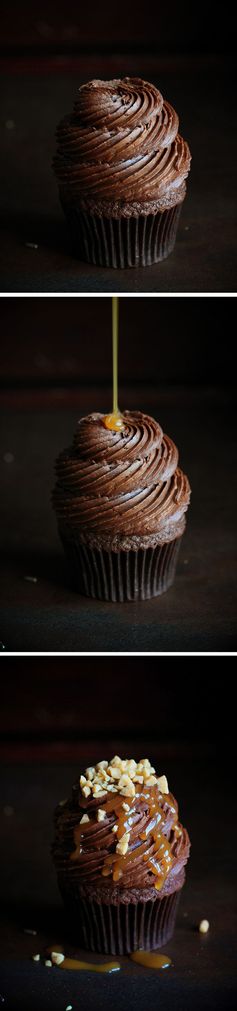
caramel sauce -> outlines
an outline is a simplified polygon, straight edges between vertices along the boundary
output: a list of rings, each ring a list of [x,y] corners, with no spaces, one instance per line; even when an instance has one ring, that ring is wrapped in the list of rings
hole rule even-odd
[[[117,971],[121,968],[120,963],[111,961],[111,962],[100,964],[92,963],[71,958],[65,957],[64,961],[59,964],[58,968],[76,971],[82,971],[82,970],[95,972],[100,973],[111,973]]]
[[[113,296],[112,299],[112,340],[113,362],[113,405],[112,412],[109,414],[104,416],[103,421],[104,427],[110,430],[117,431],[123,429],[124,425],[123,420],[118,405],[118,329],[119,307],[119,300],[117,296]]]
[[[116,852],[110,853],[106,858],[101,872],[103,877],[108,877],[112,872],[112,877],[115,884],[120,880],[124,872],[131,868],[136,858],[142,858],[155,877],[154,886],[156,890],[160,891],[172,864],[171,845],[162,831],[166,818],[163,808],[158,803],[156,787],[147,787],[136,783],[136,794],[134,798],[126,797],[120,794],[113,793],[104,802],[101,797],[101,803],[107,815],[114,811],[115,822],[118,826],[117,831],[114,835],[115,845],[125,833],[131,831],[137,819],[136,798],[145,801],[149,809],[149,820],[145,829],[139,835],[140,842],[131,851],[129,847],[126,854],[122,855]],[[75,827],[74,832],[75,849],[69,858],[77,861],[82,851],[81,844],[92,824],[91,820]],[[147,840],[150,835],[152,838],[153,854],[147,853]],[[175,807],[170,804],[174,827],[177,815]],[[123,807],[124,802],[129,805],[129,810],[125,811]],[[106,824],[102,821],[101,826]]]
[[[149,968],[154,969],[161,969],[168,968],[171,963],[171,959],[166,955],[148,951],[139,950],[131,953],[130,958],[135,962]]]

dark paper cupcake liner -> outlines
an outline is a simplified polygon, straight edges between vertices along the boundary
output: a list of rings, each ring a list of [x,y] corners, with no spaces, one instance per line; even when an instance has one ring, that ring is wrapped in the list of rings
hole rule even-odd
[[[106,218],[87,212],[75,207],[71,208],[62,203],[64,211],[69,222],[75,254],[81,259],[96,265],[117,268],[148,266],[165,258],[171,253],[174,247],[181,208],[180,203],[170,208],[154,214],[123,218]]]
[[[177,910],[181,889],[161,898],[133,903],[106,904],[80,898],[76,889],[70,893],[58,880],[62,896],[70,916],[70,920],[76,941],[90,951],[111,954],[128,954],[138,949],[151,950],[161,946],[167,942],[173,934]]]
[[[182,537],[152,548],[116,552],[96,549],[87,546],[78,540],[70,538],[60,530],[60,535],[69,564],[74,589],[90,597],[115,602],[120,602],[149,599],[162,594],[171,586],[174,580],[179,549]]]

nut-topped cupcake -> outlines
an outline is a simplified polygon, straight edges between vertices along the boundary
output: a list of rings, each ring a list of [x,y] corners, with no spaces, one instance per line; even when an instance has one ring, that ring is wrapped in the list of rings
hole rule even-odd
[[[115,601],[145,599],[163,593],[173,583],[180,543],[185,527],[185,514],[190,500],[190,488],[188,479],[178,465],[178,450],[169,436],[164,435],[160,425],[151,417],[139,411],[133,412],[126,411],[121,414],[119,431],[106,428],[106,415],[95,413],[79,420],[72,447],[61,453],[56,463],[57,482],[53,495],[53,504],[56,512],[59,532],[69,562],[74,588],[90,596]]]
[[[154,85],[139,78],[126,78],[107,81],[93,80],[79,87],[73,113],[62,120],[57,129],[58,150],[54,160],[54,168],[58,181],[61,202],[72,231],[75,252],[82,258],[96,264],[115,267],[144,266],[163,259],[172,251],[175,241],[180,211],[186,192],[186,179],[189,172],[191,156],[187,143],[178,132],[179,122],[176,112]]]
[[[71,914],[75,914],[79,941],[94,951],[126,954],[139,948],[150,949],[163,945],[172,935],[179,896],[185,880],[185,865],[188,859],[190,846],[188,834],[179,822],[177,802],[169,791],[166,775],[158,776],[147,758],[137,762],[133,759],[123,759],[116,756],[110,761],[101,761],[94,767],[87,768],[74,785],[71,798],[59,805],[55,814],[55,838],[53,854],[61,894]]]

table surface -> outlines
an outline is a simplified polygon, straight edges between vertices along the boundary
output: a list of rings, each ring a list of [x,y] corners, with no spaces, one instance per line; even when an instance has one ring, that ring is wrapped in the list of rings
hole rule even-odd
[[[82,56],[70,60],[62,57],[8,61],[4,62],[1,115],[1,126],[4,169],[1,186],[3,221],[1,284],[3,292],[162,292],[205,292],[236,291],[236,266],[235,199],[236,134],[233,128],[235,109],[234,86],[230,67],[222,57],[158,57],[147,54],[138,56],[128,55]],[[189,142],[192,154],[192,164],[187,196],[183,207],[175,250],[168,259],[149,268],[116,271],[82,263],[72,255],[69,238],[57,195],[57,189],[51,167],[55,146],[55,128],[61,117],[72,109],[76,88],[84,81],[94,77],[106,78],[123,76],[128,73],[151,79],[176,108],[180,117],[180,131]]]
[[[232,816],[233,786],[221,769],[217,779],[214,756],[191,752],[184,757],[166,758],[165,767],[170,787],[179,800],[181,822],[188,827],[192,845],[186,884],[182,894],[174,937],[165,947],[165,953],[173,960],[170,969],[159,973],[135,965],[127,958],[119,958],[121,971],[111,976],[96,975],[89,973],[61,972],[58,968],[48,969],[43,965],[47,947],[55,950],[60,943],[68,955],[78,954],[93,961],[104,962],[103,956],[88,956],[77,948],[76,937],[70,935],[70,924],[65,918],[50,857],[50,847],[52,839],[52,813],[58,800],[68,794],[79,770],[78,764],[64,766],[32,761],[8,765],[4,768],[1,813],[1,867],[2,871],[0,928],[1,948],[0,971],[0,992],[6,1011],[48,1011],[64,1011],[69,1002],[75,1011],[108,1011],[112,1007],[117,1011],[146,1011],[149,1006],[162,1007],[162,1011],[189,1011],[191,1007],[197,1011],[229,1011],[236,1007],[236,926],[234,908],[236,861]],[[203,917],[210,921],[210,932],[204,936],[199,934],[197,926]],[[39,965],[31,961],[31,954],[41,953],[42,961]],[[224,797],[224,817],[220,817],[220,796]],[[36,937],[24,933],[25,928],[37,930]],[[156,754],[151,751],[149,756],[156,762]],[[11,807],[11,815],[5,811]]]
[[[60,450],[71,443],[78,416],[94,408],[94,393],[73,391],[68,396],[61,390],[28,393],[5,396],[8,407],[3,414],[1,429],[1,458],[2,488],[0,535],[3,562],[1,578],[1,639],[7,651],[99,651],[157,652],[178,651],[234,651],[237,645],[236,624],[236,579],[235,546],[236,511],[235,506],[236,472],[233,467],[236,423],[231,393],[220,390],[174,388],[160,391],[148,387],[143,393],[143,409],[160,420],[163,429],[171,435],[179,448],[181,465],[189,476],[192,492],[186,532],[181,547],[175,584],[165,595],[149,601],[119,604],[91,600],[72,591],[68,582],[50,499],[54,478],[54,461]],[[133,389],[125,393],[121,388],[121,406],[139,407],[139,393]],[[106,411],[108,393],[101,390],[99,408]],[[12,463],[5,461],[5,453],[12,453]],[[36,577],[37,582],[27,581],[26,576]]]

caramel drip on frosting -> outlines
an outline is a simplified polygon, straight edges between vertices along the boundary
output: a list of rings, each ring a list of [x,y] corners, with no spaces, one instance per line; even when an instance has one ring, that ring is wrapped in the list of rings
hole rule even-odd
[[[54,163],[55,171],[59,181],[62,198],[72,204],[86,197],[102,200],[127,201],[132,200],[140,201],[155,200],[168,193],[174,192],[182,186],[190,168],[190,154],[188,146],[178,132],[178,116],[170,104],[164,100],[161,94],[155,86],[139,78],[126,78],[107,81],[93,80],[79,88],[73,114],[64,118],[57,129],[58,150]]]

